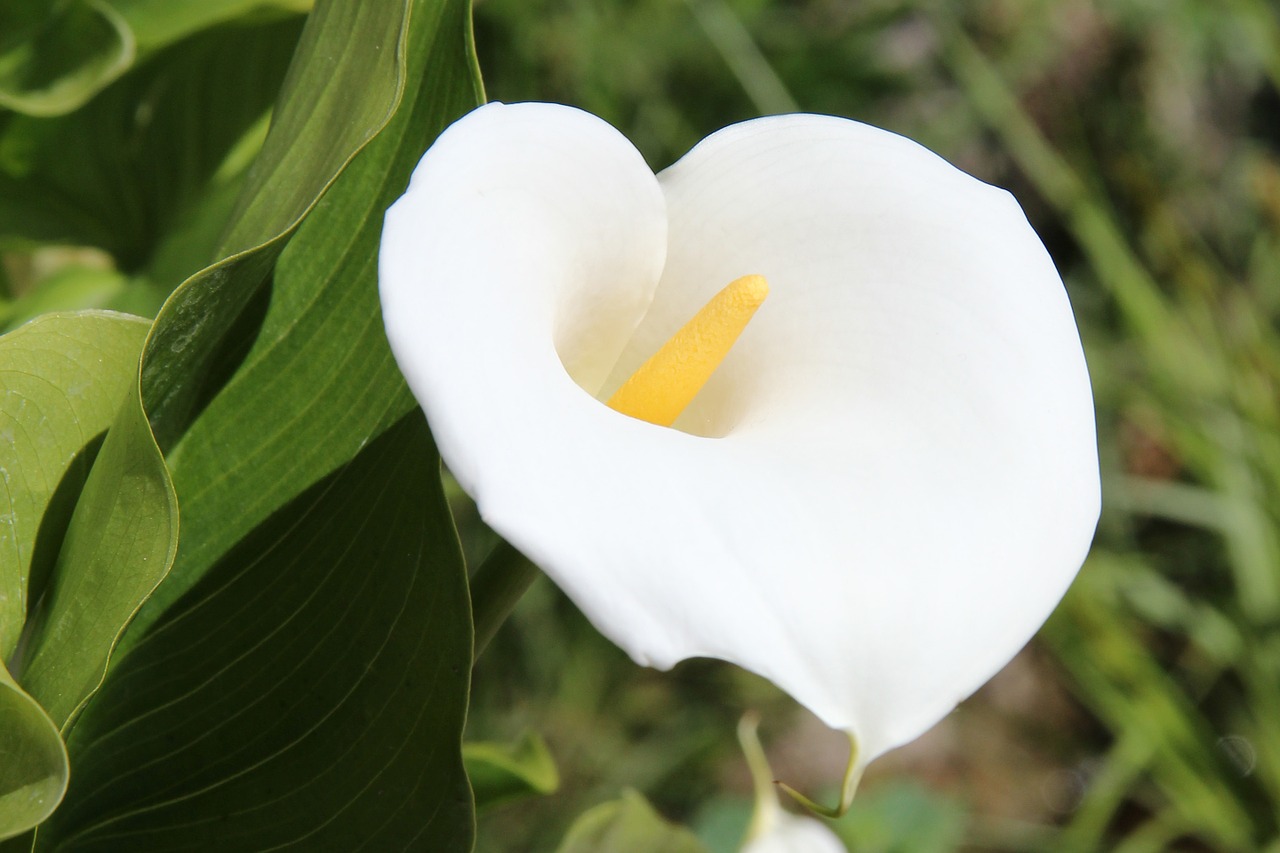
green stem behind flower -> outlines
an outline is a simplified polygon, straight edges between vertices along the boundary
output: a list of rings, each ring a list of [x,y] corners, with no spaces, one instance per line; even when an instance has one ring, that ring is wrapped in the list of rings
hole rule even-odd
[[[506,541],[501,541],[478,568],[470,580],[474,630],[473,661],[478,659],[500,627],[505,622],[520,599],[540,573],[537,567]]]
[[[850,742],[850,753],[836,806],[830,807],[819,804],[784,782],[779,781],[775,782],[781,789],[807,810],[814,814],[833,819],[841,818],[850,808],[865,765],[860,761],[857,740],[852,732],[846,732]]]
[[[846,732],[850,742],[850,754],[840,790],[839,801],[835,807],[822,806],[787,784],[775,779],[758,736],[759,716],[752,711],[741,717],[738,728],[738,737],[751,773],[755,795],[755,807],[753,819],[747,833],[748,840],[769,831],[779,809],[771,785],[775,785],[811,813],[833,819],[842,817],[850,808],[864,765],[859,761],[857,742],[852,732]]]

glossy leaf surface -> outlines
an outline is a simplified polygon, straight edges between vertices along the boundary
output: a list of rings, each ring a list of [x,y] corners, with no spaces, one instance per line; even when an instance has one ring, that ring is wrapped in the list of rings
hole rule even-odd
[[[412,414],[346,466],[273,516],[215,566],[123,661],[70,738],[75,771],[65,805],[38,831],[38,851],[184,850],[458,850],[467,849],[472,829],[471,802],[458,750],[471,662],[465,575],[439,481],[439,462],[421,414]]]
[[[101,312],[83,312],[72,314],[48,315],[0,338],[0,473],[4,476],[0,497],[0,639],[0,662],[12,658],[29,608],[28,584],[37,550],[37,534],[44,528],[43,572],[47,574],[70,509],[89,469],[85,451],[108,426],[136,371],[137,359],[149,324],[136,318]]]

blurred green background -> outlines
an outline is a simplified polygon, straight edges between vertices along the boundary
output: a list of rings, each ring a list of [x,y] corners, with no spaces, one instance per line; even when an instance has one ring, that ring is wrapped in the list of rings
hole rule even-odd
[[[1280,851],[1280,336],[1280,9],[1267,0],[986,0],[963,4],[924,0],[476,0],[476,41],[490,99],[557,101],[579,105],[609,120],[635,141],[656,169],[670,163],[706,134],[735,120],[797,109],[852,117],[913,137],[984,180],[1013,190],[1059,265],[1078,315],[1097,396],[1105,511],[1093,553],[1063,605],[1028,651],[932,733],[874,765],[853,808],[835,827],[857,853],[971,851]],[[639,789],[669,818],[690,824],[716,853],[735,851],[748,816],[750,784],[733,733],[743,708],[762,711],[765,742],[778,777],[830,800],[844,761],[844,743],[767,683],[717,662],[691,661],[666,674],[640,669],[600,636],[548,582],[538,581],[477,666],[469,738],[501,741],[528,729],[544,734],[561,770],[556,794],[492,807],[479,816],[481,853],[553,850],[574,816],[630,786]],[[179,263],[219,232],[262,127],[246,107],[241,142],[218,162],[198,205],[177,182],[156,183],[171,213],[172,236],[149,258],[133,252],[157,223],[125,222],[90,249],[46,248],[0,237],[0,329],[47,309],[107,305],[146,314],[191,270]],[[255,36],[284,46],[264,53],[259,79],[279,81],[302,2],[252,23]],[[2,117],[8,147],[0,146],[0,167],[23,170],[44,140]],[[475,557],[491,542],[463,496],[455,495],[461,529]],[[168,48],[193,58],[219,44],[218,33],[193,36]]]

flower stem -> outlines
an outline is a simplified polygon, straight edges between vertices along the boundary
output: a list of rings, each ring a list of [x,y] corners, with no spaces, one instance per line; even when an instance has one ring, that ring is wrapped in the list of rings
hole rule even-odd
[[[864,766],[859,757],[859,751],[856,739],[852,732],[846,732],[850,742],[850,754],[842,782],[837,805],[833,807],[821,805],[784,782],[777,781],[778,787],[804,808],[814,814],[832,819],[840,818],[850,809]]]
[[[740,720],[738,727],[738,738],[752,778],[754,794],[753,816],[743,843],[747,843],[771,831],[777,822],[780,809],[773,786],[776,782],[758,735],[759,715],[754,712],[747,712]]]
[[[501,540],[471,577],[470,582],[474,630],[473,662],[478,659],[500,627],[507,619],[517,603],[540,573],[537,567],[507,542]]]

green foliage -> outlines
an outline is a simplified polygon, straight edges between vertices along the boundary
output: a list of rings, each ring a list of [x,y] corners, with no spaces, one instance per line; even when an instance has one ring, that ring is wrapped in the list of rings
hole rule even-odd
[[[136,377],[137,356],[147,324],[130,317],[87,313],[41,319],[0,339],[6,357],[5,396],[14,439],[5,468],[15,489],[9,492],[15,559],[4,561],[12,597],[3,615],[4,651],[11,673],[18,669],[23,691],[42,707],[49,728],[63,728],[102,680],[111,650],[138,605],[163,575],[174,540],[172,494],[162,462],[146,454],[151,434],[130,428],[130,421],[113,413]],[[26,710],[24,727],[32,739],[20,753],[50,755],[47,730],[33,726],[33,712]],[[114,425],[90,469],[91,442],[109,424]],[[66,518],[75,491],[75,511]]]
[[[177,508],[167,470],[157,452],[143,412],[134,404],[136,384],[132,382],[85,481],[59,549],[57,561],[46,584],[39,619],[33,623],[21,678],[24,688],[40,703],[58,726],[65,729],[86,699],[101,685],[113,649],[133,614],[165,575],[177,543]]]
[[[140,55],[145,57],[155,50],[174,43],[194,34],[219,25],[241,21],[269,20],[273,17],[306,12],[312,7],[314,0],[108,0],[111,6],[128,25]]]
[[[298,28],[296,19],[260,26],[233,26],[202,33],[159,54],[70,115],[53,118],[11,116],[0,128],[0,244],[62,243],[96,246],[110,253],[121,270],[144,277],[163,277],[166,294],[185,277],[211,262],[228,213],[223,186],[240,189],[236,181],[247,159],[236,145],[252,134],[274,101],[294,49]],[[187,244],[179,259],[167,242],[197,230],[203,211],[210,206],[220,213],[206,229],[214,234]]]
[[[74,495],[82,487],[97,441],[108,426],[136,371],[138,356],[149,324],[136,318],[99,312],[45,316],[0,339],[0,449],[0,471],[4,472],[3,515],[7,522],[0,547],[0,659],[13,660],[30,603],[39,598],[52,566],[47,563],[58,550],[47,542],[67,524],[65,498],[58,504],[59,489]],[[44,551],[42,566],[37,560],[37,533]]]
[[[16,558],[4,562],[0,649],[10,668],[0,689],[5,754],[18,757],[0,773],[0,835],[24,831],[57,807],[70,765],[71,786],[54,817],[3,850],[120,849],[120,843],[251,850],[275,844],[311,849],[413,846],[466,850],[473,830],[473,805],[460,753],[472,651],[466,580],[429,433],[409,398],[381,335],[374,266],[383,209],[400,193],[427,141],[479,98],[465,0],[396,0],[320,3],[299,34],[296,2],[157,3],[121,0],[118,12],[136,27],[146,60],[60,116],[0,115],[0,246],[77,242],[106,250],[110,261],[33,277],[0,306],[0,320],[18,327],[0,341],[7,413],[24,437],[3,469],[41,482],[12,492]],[[144,304],[152,311],[173,291],[154,324],[105,314],[29,318],[68,304]],[[131,331],[126,355],[113,350],[103,317]],[[545,782],[546,768],[529,765],[530,782]],[[255,421],[242,406],[265,406]]]
[[[403,190],[425,138],[433,138],[451,121],[476,104],[477,95],[464,38],[466,7],[462,2],[431,3],[412,16],[398,109],[381,133],[344,170],[284,249],[274,270],[270,304],[236,372],[206,406],[168,455],[178,493],[189,518],[173,575],[150,609],[154,613],[204,571],[210,561],[275,509],[348,458],[415,405],[395,365],[382,331],[375,262],[384,210]],[[320,145],[331,135],[328,122],[353,111],[348,99],[374,100],[375,80],[356,80],[345,91],[344,101],[333,105],[334,116],[317,115],[320,105],[310,92],[298,92],[298,119],[305,127],[289,125],[290,115],[280,115],[280,139],[294,141],[288,152],[281,150],[281,169],[272,173],[270,193],[284,180],[296,180],[297,141],[306,133]],[[208,273],[218,288],[190,288],[202,316],[229,311],[257,281],[250,277],[256,263],[237,281],[230,267]],[[174,310],[195,313],[197,309],[181,301]],[[276,151],[270,138],[262,156],[269,159]],[[307,79],[325,80],[319,69]],[[216,291],[221,305],[205,298]],[[395,58],[390,42],[383,55]]]
[[[666,822],[636,791],[626,791],[619,800],[597,806],[580,817],[575,823],[558,849],[558,853],[705,853],[706,849],[692,833]]]
[[[544,740],[535,733],[527,731],[512,743],[470,742],[463,746],[463,755],[468,777],[471,783],[477,807],[489,806],[500,802],[533,794],[552,794],[559,786],[559,776],[556,766]]]
[[[37,832],[37,851],[147,849],[238,850],[468,849],[472,825],[471,801],[459,751],[471,652],[465,574],[437,475],[439,463],[422,415],[414,413],[362,451],[354,460],[286,506],[229,552],[148,634],[121,663],[69,739],[74,771],[65,803]]]
[[[59,698],[37,674],[34,685],[25,670],[37,659],[61,670],[102,659],[136,605],[125,584],[97,591],[91,601],[103,618],[94,629],[61,642],[42,631],[48,619],[61,616],[54,604],[62,576],[53,565],[77,495],[83,486],[98,445],[135,373],[147,323],[137,318],[99,312],[47,315],[0,339],[0,422],[3,426],[0,465],[5,486],[0,510],[7,521],[0,542],[0,754],[7,756],[0,768],[0,839],[23,832],[45,818],[59,802],[67,781],[67,756],[59,732]],[[9,669],[20,675],[35,699],[15,681]],[[84,695],[71,686],[76,701]],[[22,634],[30,612],[31,626]]]
[[[246,18],[267,18],[307,11],[313,0],[62,0],[13,0],[0,9],[0,107],[35,116],[59,116],[77,109],[124,73],[138,60],[186,37],[215,26]]]
[[[126,68],[135,56],[135,44],[128,25],[110,5],[100,0],[72,0],[60,3],[49,3],[44,0],[12,0],[0,12],[0,106],[34,115],[57,115],[75,108]]]
[[[37,702],[20,688],[4,666],[0,664],[0,754],[6,757],[0,768],[0,841],[28,831],[47,818],[60,802],[67,785],[69,769],[67,753],[57,728]]]

